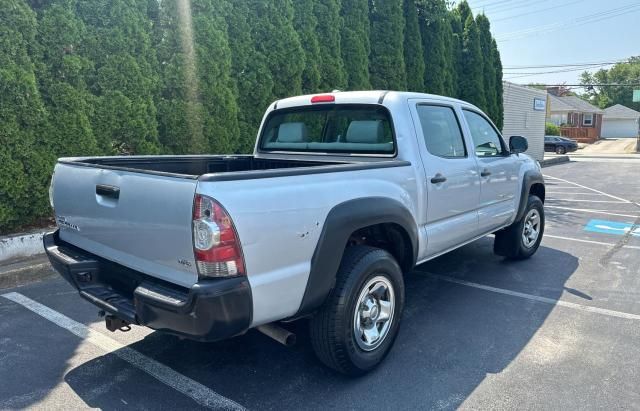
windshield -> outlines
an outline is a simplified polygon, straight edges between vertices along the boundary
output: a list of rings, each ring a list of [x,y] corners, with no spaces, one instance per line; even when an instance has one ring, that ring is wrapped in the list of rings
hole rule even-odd
[[[372,105],[333,105],[326,105],[302,107],[275,111],[269,117],[262,132],[260,143],[260,150],[267,151],[372,154],[392,155],[396,152],[392,124],[388,110],[382,106]]]

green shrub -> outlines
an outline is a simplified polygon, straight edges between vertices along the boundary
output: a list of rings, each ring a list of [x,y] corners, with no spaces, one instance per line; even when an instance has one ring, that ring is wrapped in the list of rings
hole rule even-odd
[[[546,123],[545,128],[545,135],[556,136],[561,136],[560,127],[559,127],[552,123]]]

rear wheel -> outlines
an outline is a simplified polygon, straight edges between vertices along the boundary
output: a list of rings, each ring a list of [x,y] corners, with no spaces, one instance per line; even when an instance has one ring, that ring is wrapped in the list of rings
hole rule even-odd
[[[404,304],[404,284],[401,270],[394,258],[387,251],[367,246],[354,246],[346,249],[337,274],[336,284],[325,304],[310,322],[310,332],[312,344],[318,358],[326,365],[342,373],[349,375],[361,375],[376,367],[385,357],[391,348],[397,335]]]
[[[543,236],[545,220],[543,203],[536,195],[530,195],[527,204],[524,215],[521,219],[505,229],[495,233],[494,248],[495,253],[502,256],[513,259],[525,259],[531,257],[538,249]]]
[[[556,153],[559,154],[565,154],[566,152],[566,148],[561,146],[557,146],[559,147],[556,147]]]

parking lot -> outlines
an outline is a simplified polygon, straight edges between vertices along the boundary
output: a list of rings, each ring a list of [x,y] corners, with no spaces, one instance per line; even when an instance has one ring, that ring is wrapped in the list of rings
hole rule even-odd
[[[492,238],[486,238],[420,266],[406,277],[407,302],[399,337],[387,360],[374,372],[359,379],[347,379],[323,367],[313,355],[303,321],[288,326],[298,332],[298,345],[289,349],[256,332],[218,343],[205,344],[182,340],[138,327],[127,333],[109,333],[97,315],[97,309],[80,298],[61,278],[0,292],[0,409],[34,408],[179,409],[205,407],[235,409],[591,409],[640,409],[640,170],[640,160],[617,163],[593,161],[568,163],[543,169],[547,181],[546,234],[537,255],[524,262],[509,262],[492,254]]]

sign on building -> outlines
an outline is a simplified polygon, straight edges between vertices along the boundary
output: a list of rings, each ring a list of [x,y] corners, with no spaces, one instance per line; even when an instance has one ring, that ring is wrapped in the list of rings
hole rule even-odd
[[[640,102],[640,90],[634,90],[633,93],[633,102]]]
[[[546,111],[546,99],[538,98],[534,98],[534,110],[539,111]]]

